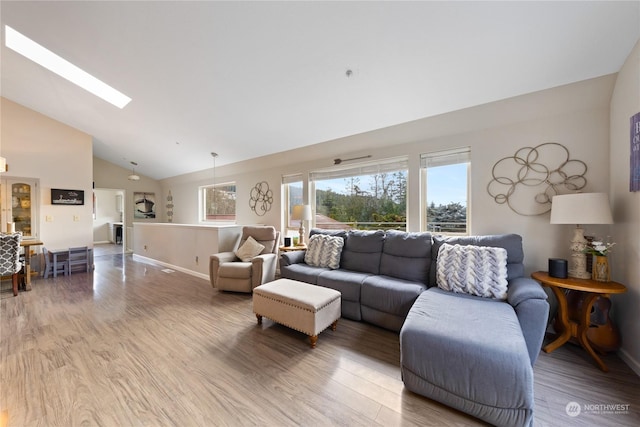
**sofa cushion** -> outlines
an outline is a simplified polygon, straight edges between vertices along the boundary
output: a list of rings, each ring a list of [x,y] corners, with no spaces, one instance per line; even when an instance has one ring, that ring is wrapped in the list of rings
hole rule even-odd
[[[502,235],[471,236],[451,237],[433,235],[432,258],[432,265],[436,266],[436,263],[439,249],[445,243],[451,244],[483,246],[497,247],[501,247],[507,250],[507,279],[510,280],[515,278],[524,276],[524,266],[523,264],[524,256],[521,236],[516,234],[504,234]],[[430,277],[429,286],[436,286],[436,272],[437,268],[433,267],[430,271]]]
[[[392,230],[386,232],[380,264],[380,274],[409,281],[427,284],[429,279],[429,271],[431,264],[431,241],[432,237],[430,233],[410,233]]]
[[[473,246],[475,245],[451,245],[445,243],[440,247],[437,262],[437,284],[439,288],[449,291],[502,300],[507,298],[507,270],[506,265],[507,253],[504,248]]]
[[[411,281],[385,276],[369,276],[363,281],[361,292],[361,304],[375,309],[379,311],[392,314],[404,318],[407,314],[418,296],[427,288],[426,285],[420,282]]]
[[[341,268],[353,271],[374,274],[379,274],[379,269],[380,261],[385,235],[384,231],[369,231],[353,230],[348,233],[342,253]]]
[[[533,371],[518,319],[511,305],[504,302],[443,291],[437,288],[431,288],[420,295],[410,311],[400,333],[401,369],[403,381],[408,389],[484,420],[494,425],[511,426],[529,426],[533,415],[534,401]]]
[[[274,251],[278,243],[277,238],[278,233],[274,226],[242,226],[241,246],[250,236],[256,241],[264,246],[261,254],[271,253],[275,253]]]
[[[342,269],[321,272],[317,280],[317,285],[334,289],[341,292],[343,300],[354,301],[360,301],[361,293],[361,283],[370,275],[365,273],[350,271]]]
[[[312,228],[310,231],[309,235],[310,237],[314,235],[319,234],[337,237],[341,237],[343,240],[346,239],[347,235],[347,231],[343,230],[332,230],[326,229]]]
[[[344,238],[322,234],[316,234],[310,237],[304,259],[305,263],[312,266],[327,267],[331,269],[335,269],[339,268],[342,249],[344,244]]]
[[[236,256],[244,262],[248,262],[252,259],[260,254],[265,248],[265,246],[257,242],[253,237],[249,236],[246,240],[235,252]]]
[[[281,277],[300,281],[311,284],[317,284],[317,279],[320,273],[331,270],[327,268],[310,266],[305,263],[302,262],[288,265],[280,264],[280,269]]]
[[[251,278],[252,272],[252,264],[249,262],[225,262],[220,265],[218,273],[218,278],[247,279]]]

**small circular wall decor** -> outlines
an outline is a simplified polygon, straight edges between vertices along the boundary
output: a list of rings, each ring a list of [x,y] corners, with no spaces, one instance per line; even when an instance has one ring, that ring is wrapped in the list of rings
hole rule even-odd
[[[273,192],[269,188],[268,182],[263,181],[258,183],[253,187],[251,191],[249,203],[251,210],[255,212],[258,216],[262,216],[271,209],[271,206],[273,202]]]

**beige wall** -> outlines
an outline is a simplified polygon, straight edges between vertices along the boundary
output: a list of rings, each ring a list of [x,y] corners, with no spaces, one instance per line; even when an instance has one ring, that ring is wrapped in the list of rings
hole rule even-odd
[[[640,42],[638,42],[619,73],[611,101],[610,160],[611,177],[610,182],[610,195],[614,214],[613,239],[617,244],[612,253],[612,279],[626,285],[628,290],[626,294],[613,296],[614,308],[614,316],[621,330],[623,345],[620,353],[627,363],[640,375],[640,192],[629,192],[630,162],[630,117],[640,112]]]
[[[486,191],[493,164],[501,158],[513,155],[517,149],[552,141],[565,145],[573,158],[583,160],[588,166],[586,191],[609,191],[608,147],[609,103],[615,75],[600,78],[493,103],[300,149],[216,168],[216,182],[234,180],[237,184],[237,212],[239,224],[264,223],[282,229],[280,184],[283,174],[302,173],[305,177],[311,171],[332,166],[334,157],[353,157],[370,154],[376,159],[405,155],[410,159],[409,182],[409,230],[419,231],[419,157],[421,153],[462,146],[471,146],[472,157],[471,212],[472,234],[517,232],[524,238],[527,271],[546,270],[548,257],[568,258],[572,226],[549,225],[549,213],[538,216],[519,216],[503,205],[497,205]],[[211,183],[213,174],[208,170],[162,180],[163,194],[170,190],[174,196],[174,223],[198,223],[198,186]],[[251,188],[259,181],[267,181],[275,194],[274,206],[265,216],[259,217],[250,210],[248,202]],[[605,235],[610,232],[605,228],[593,226],[587,229],[588,234]]]
[[[4,98],[1,98],[1,156],[6,157],[9,165],[9,172],[3,173],[3,177],[39,178],[40,182],[40,212],[39,216],[40,238],[48,248],[61,248],[73,246],[92,246],[93,239],[92,226],[92,139],[89,135]],[[52,206],[50,192],[51,188],[84,190],[85,206]],[[44,221],[47,216],[51,218],[50,222]]]

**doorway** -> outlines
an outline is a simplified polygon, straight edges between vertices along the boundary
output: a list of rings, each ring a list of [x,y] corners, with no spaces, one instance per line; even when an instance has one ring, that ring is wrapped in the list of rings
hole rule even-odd
[[[123,254],[126,250],[127,245],[126,242],[127,236],[125,224],[125,197],[126,191],[123,189],[116,189],[96,188],[93,192],[93,239],[95,256],[115,254]]]

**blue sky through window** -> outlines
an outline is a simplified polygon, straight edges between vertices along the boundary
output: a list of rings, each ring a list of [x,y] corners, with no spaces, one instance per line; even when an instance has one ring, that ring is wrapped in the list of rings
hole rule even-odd
[[[467,206],[467,163],[460,163],[445,166],[431,167],[427,169],[427,203],[429,206],[433,200],[436,206],[441,205],[446,205],[452,202]]]

